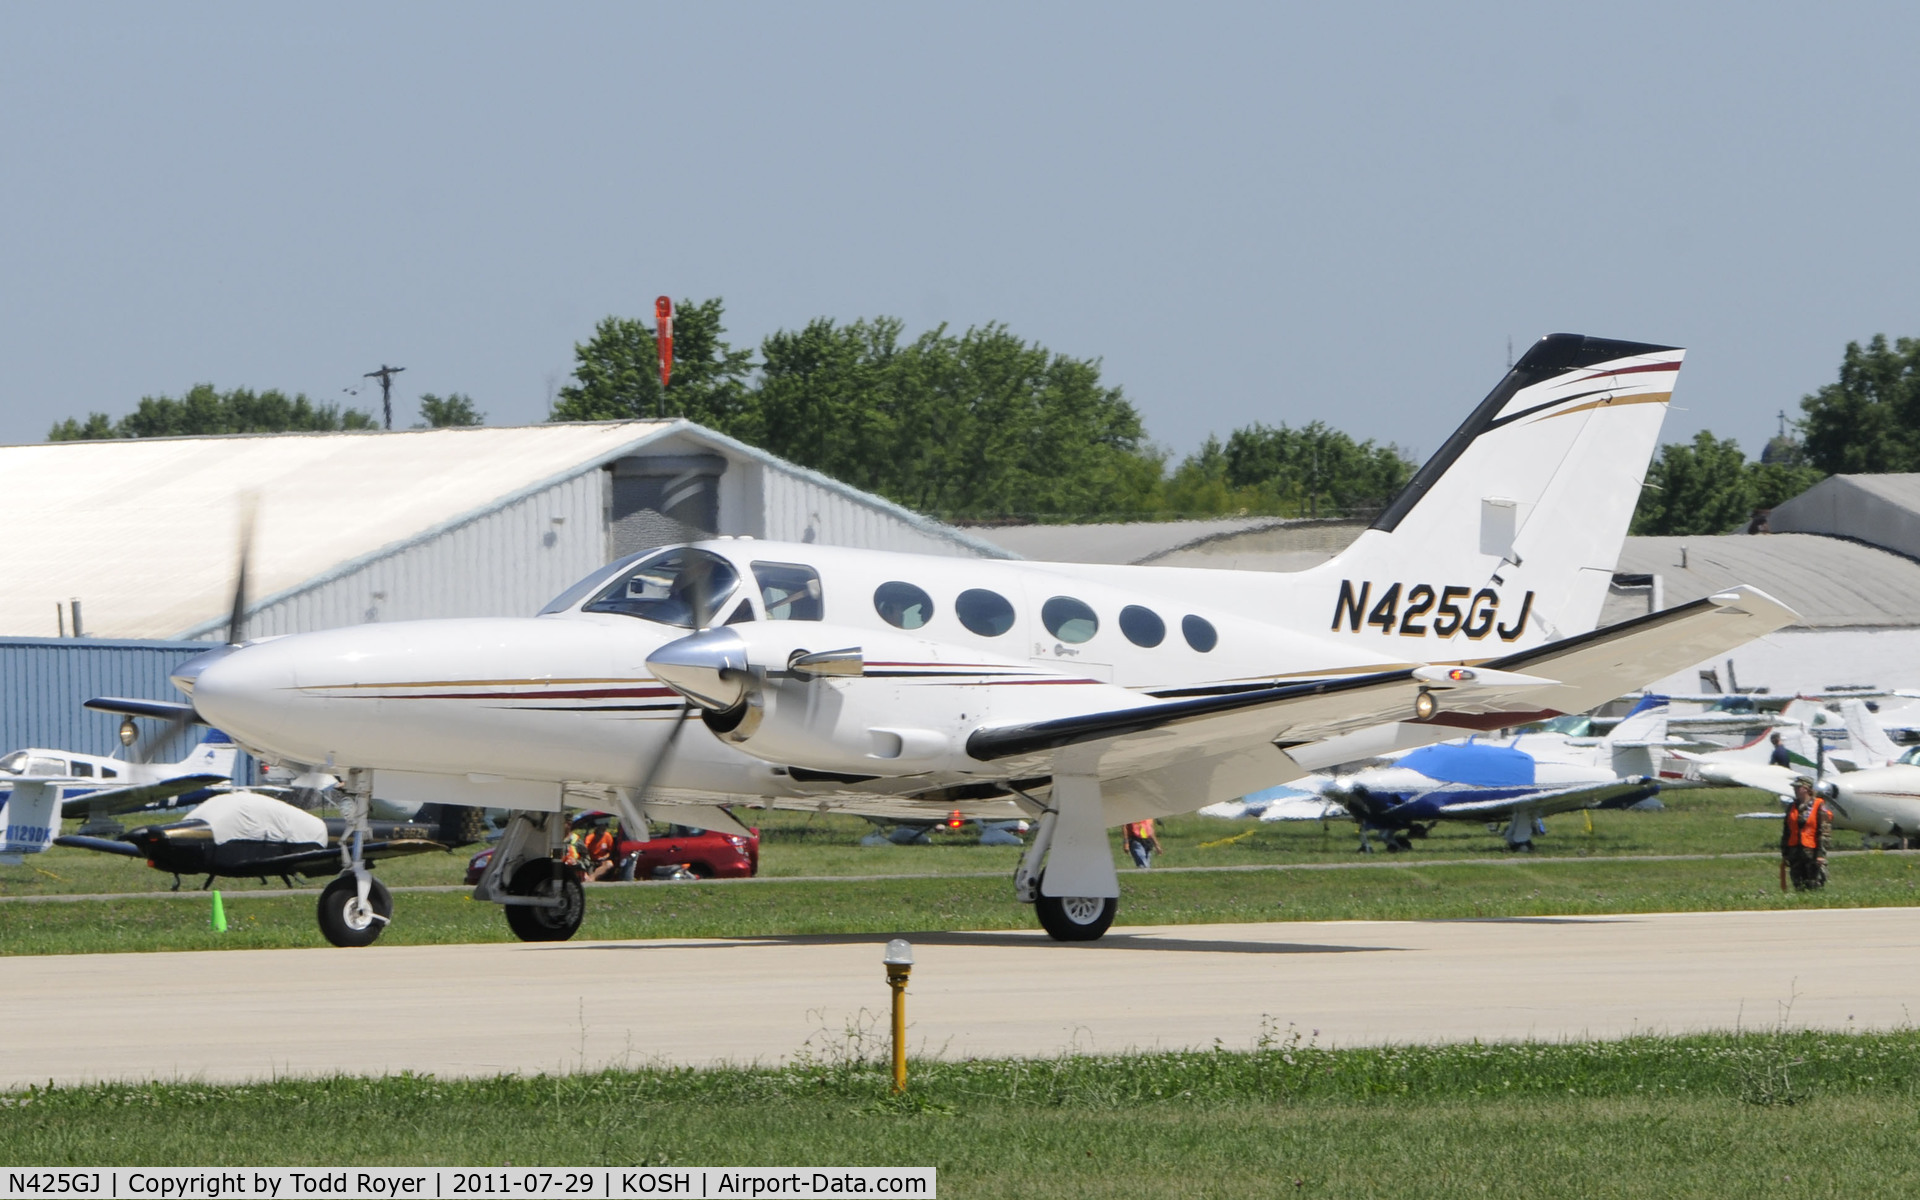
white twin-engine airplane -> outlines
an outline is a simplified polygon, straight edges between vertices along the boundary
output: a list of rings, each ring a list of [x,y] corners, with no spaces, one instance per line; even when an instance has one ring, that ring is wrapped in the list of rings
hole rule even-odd
[[[636,832],[644,815],[730,829],[722,802],[910,817],[1039,818],[1013,887],[1057,940],[1092,940],[1113,922],[1119,890],[1107,829],[1141,817],[1182,813],[1356,759],[1589,708],[1792,622],[1791,610],[1747,587],[1595,632],[1594,628],[1682,358],[1680,349],[1559,334],[1536,343],[1347,552],[1298,574],[970,560],[722,538],[626,558],[579,582],[536,617],[369,624],[212,650],[176,675],[198,719],[217,724],[256,754],[340,777],[343,810],[363,824],[376,782],[383,800],[510,808],[508,825],[475,897],[504,904],[510,926],[525,940],[564,940],[582,921],[583,889],[559,860],[567,804],[618,809]],[[344,923],[372,942],[392,907],[347,840],[342,847]]]

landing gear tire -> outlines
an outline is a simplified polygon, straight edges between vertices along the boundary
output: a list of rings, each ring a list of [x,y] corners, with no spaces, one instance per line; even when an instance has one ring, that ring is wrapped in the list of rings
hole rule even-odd
[[[393,912],[392,896],[388,888],[377,879],[370,880],[367,906],[371,913],[359,911],[356,882],[352,874],[343,874],[331,882],[323,891],[318,902],[318,924],[323,936],[333,945],[339,947],[363,947],[371,944],[380,936]]]
[[[553,859],[534,859],[523,864],[516,870],[507,888],[509,894],[523,896],[554,896],[553,883],[558,882],[559,907],[541,907],[522,905],[505,906],[506,920],[513,933],[524,942],[554,942],[569,940],[579,928],[584,916],[584,890],[576,872]]]
[[[1068,942],[1097,940],[1107,932],[1117,913],[1117,899],[1092,897],[1053,897],[1041,894],[1035,897],[1035,908],[1042,927],[1056,941]]]

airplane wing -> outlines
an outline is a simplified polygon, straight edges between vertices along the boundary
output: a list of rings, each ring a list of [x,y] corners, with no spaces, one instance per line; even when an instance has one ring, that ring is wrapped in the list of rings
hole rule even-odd
[[[1696,767],[1703,781],[1714,784],[1745,787],[1771,792],[1782,797],[1792,796],[1792,780],[1803,772],[1799,770],[1765,764],[1752,763],[1696,761]]]
[[[231,873],[239,876],[316,875],[337,875],[341,868],[341,852],[338,845],[322,848],[285,853],[249,862]],[[425,839],[393,839],[367,842],[363,846],[363,855],[369,862],[436,851],[445,852],[449,848],[443,844]]]
[[[111,697],[98,697],[84,701],[82,706],[93,710],[123,715],[202,723],[190,703]]]
[[[1644,800],[1660,791],[1659,783],[1646,776],[1578,786],[1558,791],[1535,793],[1526,796],[1448,804],[1439,809],[1442,816],[1453,818],[1478,819],[1524,811],[1543,816],[1569,811],[1621,807]]]
[[[1741,586],[1685,605],[1476,665],[1499,681],[1488,687],[1462,686],[1439,692],[1429,669],[1392,671],[1335,682],[1274,687],[1240,694],[1168,701],[1137,708],[975,730],[966,747],[976,760],[1001,762],[1021,774],[1047,774],[1061,764],[1099,775],[1110,798],[1134,794],[1163,811],[1183,811],[1307,774],[1284,750],[1393,721],[1429,728],[1436,742],[1466,731],[1515,725],[1585,710],[1689,665],[1717,656],[1798,619],[1797,613],[1757,589]],[[1423,721],[1414,718],[1417,695],[1434,686],[1440,709]],[[1529,683],[1504,683],[1515,674],[1534,677]]]
[[[161,803],[171,798],[219,784],[231,783],[226,775],[194,774],[175,777],[156,783],[133,785],[70,797],[62,801],[62,816],[126,813]]]
[[[53,839],[53,844],[64,847],[85,849],[109,854],[132,857],[140,857],[142,853],[141,849],[133,844],[113,839],[76,835],[63,835]]]

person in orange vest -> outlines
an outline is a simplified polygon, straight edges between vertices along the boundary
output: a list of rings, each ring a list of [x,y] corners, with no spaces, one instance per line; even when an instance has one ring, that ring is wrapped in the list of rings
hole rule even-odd
[[[1794,802],[1785,815],[1781,845],[1783,864],[1796,890],[1816,890],[1826,884],[1826,854],[1832,826],[1832,806],[1816,793],[1813,780],[1803,775],[1794,779]]]
[[[615,866],[614,858],[615,840],[610,829],[604,826],[587,833],[582,846],[583,867],[588,881],[598,880],[611,873]]]
[[[1152,818],[1124,825],[1123,834],[1127,850],[1138,868],[1149,869],[1151,865],[1151,855],[1162,851],[1156,835]]]

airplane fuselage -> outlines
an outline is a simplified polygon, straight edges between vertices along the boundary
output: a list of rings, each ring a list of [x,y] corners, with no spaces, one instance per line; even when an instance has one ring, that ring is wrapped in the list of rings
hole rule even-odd
[[[1390,670],[1416,663],[1479,661],[1533,640],[1537,601],[1492,586],[1472,587],[1192,569],[1102,568],[1093,579],[1081,566],[958,559],[721,538],[699,548],[724,562],[735,580],[711,600],[713,621],[777,623],[804,648],[827,651],[854,640],[867,648],[867,680],[896,676],[898,723],[911,728],[1041,719],[1085,709]],[[626,612],[584,611],[634,563],[628,559],[584,580],[537,617],[372,624],[272,639],[239,648],[205,669],[192,684],[197,710],[255,752],[276,761],[449,776],[638,785],[685,708],[682,698],[648,671],[647,656],[692,629]],[[823,783],[699,733],[681,739],[660,788],[783,800],[818,794]],[[856,748],[825,764],[838,774],[926,774],[929,787],[995,772],[951,746],[922,773]],[[806,684],[809,707],[834,704],[838,680]],[[1388,612],[1382,601],[1387,590],[1413,601]]]

